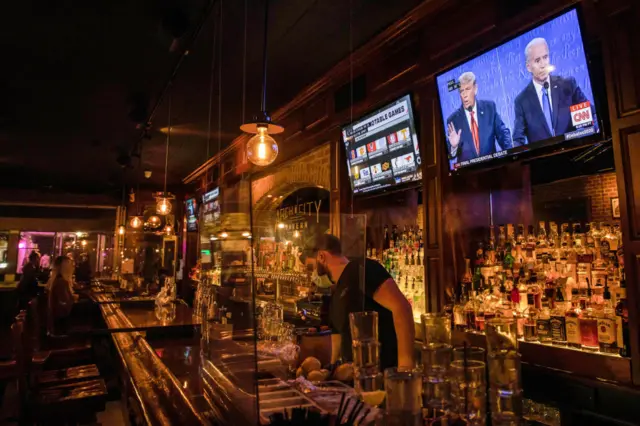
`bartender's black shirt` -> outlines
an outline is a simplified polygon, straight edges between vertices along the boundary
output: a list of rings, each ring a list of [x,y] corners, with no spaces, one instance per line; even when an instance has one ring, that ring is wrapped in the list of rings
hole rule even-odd
[[[331,298],[330,315],[330,324],[333,330],[341,335],[341,353],[343,361],[352,361],[352,341],[349,320],[349,313],[353,312],[370,311],[378,311],[378,327],[380,347],[380,370],[391,367],[397,366],[397,340],[392,313],[374,300],[373,295],[385,281],[391,277],[381,264],[373,260],[366,259],[363,267],[362,262],[352,261],[347,264],[337,283]]]

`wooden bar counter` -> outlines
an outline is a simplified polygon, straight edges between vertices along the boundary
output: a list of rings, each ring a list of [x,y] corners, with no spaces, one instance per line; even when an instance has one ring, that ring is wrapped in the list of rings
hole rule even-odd
[[[185,304],[176,302],[174,314],[158,318],[154,304],[144,303],[138,304],[120,303],[110,300],[110,296],[102,294],[91,298],[99,305],[101,313],[116,350],[120,363],[120,381],[123,387],[122,391],[123,401],[127,409],[130,425],[207,425],[211,424],[206,417],[207,405],[203,403],[201,387],[199,383],[199,346],[191,337],[199,322],[193,315],[192,309]],[[150,340],[149,335],[158,336],[166,335],[163,341]],[[176,356],[176,352],[184,354],[187,347],[189,352],[187,357]],[[193,362],[184,363],[187,359]]]

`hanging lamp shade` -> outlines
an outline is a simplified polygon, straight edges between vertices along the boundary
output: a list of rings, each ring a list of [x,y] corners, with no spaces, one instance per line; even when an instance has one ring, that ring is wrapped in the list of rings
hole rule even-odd
[[[156,213],[160,215],[166,215],[170,213],[172,209],[172,205],[170,199],[166,197],[158,197],[157,200],[156,209]]]
[[[131,228],[135,229],[139,229],[143,224],[143,223],[142,219],[138,216],[133,216],[130,221],[129,224]]]
[[[270,136],[268,132],[267,126],[262,125],[257,127],[258,133],[249,139],[247,143],[247,159],[253,164],[259,166],[266,166],[272,163],[277,157],[279,148],[275,139]]]

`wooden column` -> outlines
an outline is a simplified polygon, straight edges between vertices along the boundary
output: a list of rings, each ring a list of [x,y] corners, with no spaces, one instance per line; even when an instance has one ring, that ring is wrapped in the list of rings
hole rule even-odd
[[[629,307],[629,320],[632,355],[632,372],[634,385],[640,385],[640,214],[640,55],[640,35],[637,30],[637,26],[640,21],[640,6],[637,1],[629,1],[598,2],[601,30],[603,35],[609,112],[619,195],[627,282],[627,295]]]

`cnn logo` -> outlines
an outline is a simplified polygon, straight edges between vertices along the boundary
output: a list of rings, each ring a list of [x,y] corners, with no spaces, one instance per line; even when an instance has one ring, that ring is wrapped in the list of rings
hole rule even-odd
[[[574,127],[590,124],[593,122],[591,111],[590,104],[589,102],[584,102],[570,107],[571,117],[572,123]]]

